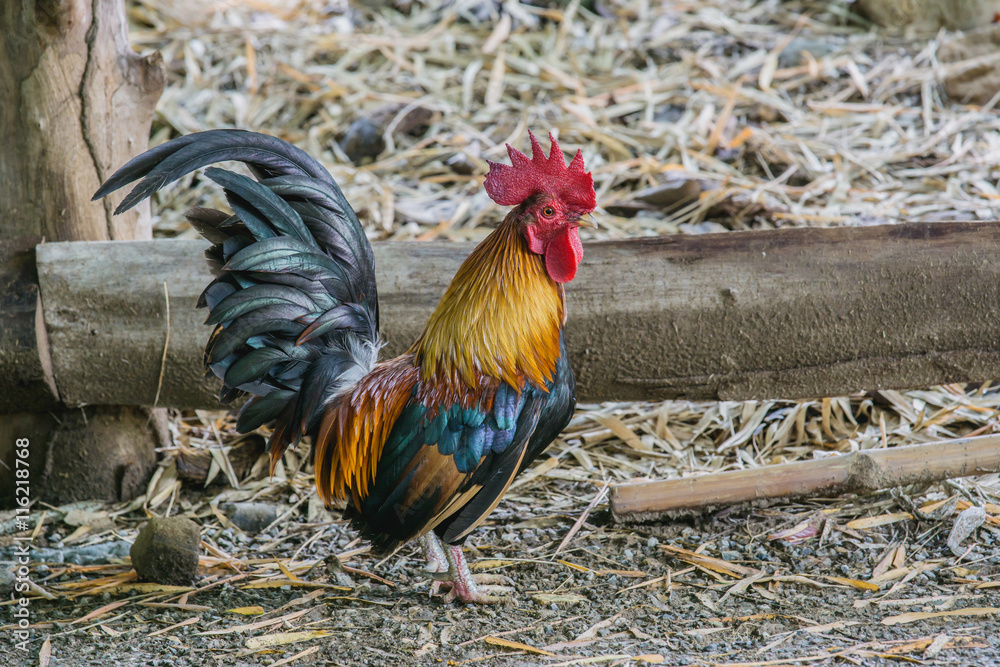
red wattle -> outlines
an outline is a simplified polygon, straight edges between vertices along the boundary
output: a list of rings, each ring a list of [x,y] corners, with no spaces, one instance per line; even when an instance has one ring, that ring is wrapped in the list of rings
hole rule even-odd
[[[536,225],[528,225],[525,229],[526,236],[528,241],[530,251],[536,254],[544,254],[546,245],[546,241],[541,238],[538,234],[538,230]]]
[[[573,225],[567,225],[551,238],[545,246],[544,253],[546,270],[551,279],[558,283],[566,283],[574,279],[583,254],[583,250],[577,228]]]

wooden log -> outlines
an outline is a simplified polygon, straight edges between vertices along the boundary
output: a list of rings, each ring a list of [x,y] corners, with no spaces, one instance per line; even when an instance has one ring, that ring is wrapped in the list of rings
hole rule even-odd
[[[943,28],[951,30],[968,30],[991,25],[1000,11],[1000,0],[856,0],[855,7],[858,12],[880,27],[898,30],[904,30],[909,34],[925,34],[934,33]]]
[[[5,372],[0,373],[0,396],[8,397],[6,403],[12,411],[42,412],[54,408],[58,403],[58,395],[52,370],[47,337],[45,329],[35,267],[35,246],[40,239],[36,237],[23,237],[9,240],[0,249],[0,355]]]
[[[582,400],[687,398],[730,400],[844,395],[863,390],[915,388],[956,381],[983,381],[1000,378],[1000,223],[924,223],[856,228],[799,229],[692,236],[685,235],[588,244],[577,279],[566,288],[569,313],[566,334]],[[170,335],[159,406],[215,408],[216,380],[203,380],[202,350],[210,330],[193,304],[210,278],[199,241],[158,240],[144,242],[43,244],[37,248],[39,276],[56,382],[67,404],[152,403],[156,394],[167,327],[164,282],[170,297]],[[471,245],[446,243],[376,243],[375,252],[387,354],[399,354],[416,336]]]
[[[640,522],[709,511],[729,505],[853,492],[862,493],[911,484],[926,483],[961,477],[1000,472],[1000,435],[989,435],[884,449],[860,451],[846,455],[687,478],[617,485],[611,490],[610,505],[614,519],[624,522]]]
[[[218,384],[204,379],[203,349],[212,328],[203,325],[206,314],[195,309],[196,300],[211,278],[202,252],[208,245],[199,241],[165,241],[139,242],[55,243],[37,246],[39,279],[55,374],[61,397],[67,405],[131,404],[152,406],[156,398],[161,366],[164,370],[158,405],[176,407],[217,407]],[[170,335],[165,364],[162,359],[169,329]],[[166,320],[168,297],[170,320]]]

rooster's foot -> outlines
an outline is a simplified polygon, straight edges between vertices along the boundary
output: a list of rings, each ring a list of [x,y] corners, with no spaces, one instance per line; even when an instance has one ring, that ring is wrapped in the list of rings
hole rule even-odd
[[[460,546],[448,546],[446,552],[449,567],[446,573],[439,573],[435,578],[436,590],[447,591],[443,602],[449,603],[457,600],[464,604],[474,603],[483,604],[513,604],[515,590],[512,586],[514,582],[506,576],[486,573],[473,575],[469,569]]]

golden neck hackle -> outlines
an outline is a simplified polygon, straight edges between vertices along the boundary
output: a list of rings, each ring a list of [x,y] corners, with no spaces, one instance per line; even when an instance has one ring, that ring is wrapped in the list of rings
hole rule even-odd
[[[448,384],[460,382],[469,387],[480,387],[484,379],[498,380],[520,389],[526,380],[542,390],[552,377],[559,357],[559,333],[565,316],[561,287],[547,275],[542,256],[530,252],[518,225],[519,208],[513,210],[489,236],[481,242],[463,263],[427,323],[423,333],[411,349],[425,382],[443,381]]]

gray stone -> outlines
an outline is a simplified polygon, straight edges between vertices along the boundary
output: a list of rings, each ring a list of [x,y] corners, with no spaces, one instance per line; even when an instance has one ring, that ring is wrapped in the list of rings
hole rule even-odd
[[[369,119],[363,117],[356,120],[349,126],[340,142],[342,149],[355,165],[361,165],[364,161],[375,159],[385,148],[385,142],[383,136],[382,129]]]
[[[178,517],[151,519],[141,531],[130,551],[133,567],[141,579],[161,584],[178,585],[189,585],[196,579],[198,568],[200,533],[200,527],[189,519]]]
[[[245,532],[251,534],[256,534],[263,530],[278,517],[278,508],[275,504],[260,502],[229,503],[221,508],[233,524]],[[226,537],[233,537],[231,534]]]
[[[4,566],[0,566],[0,599],[5,600],[9,598],[14,589],[15,575],[11,570]]]

